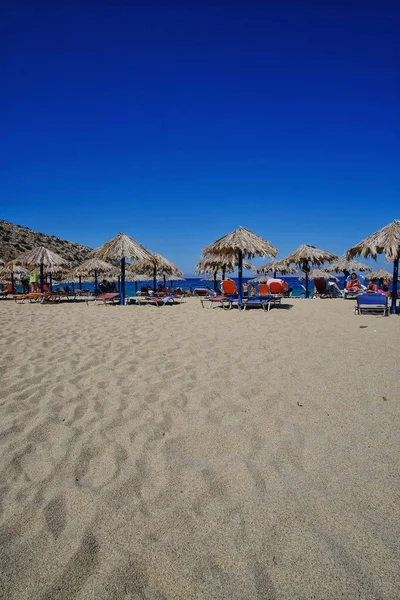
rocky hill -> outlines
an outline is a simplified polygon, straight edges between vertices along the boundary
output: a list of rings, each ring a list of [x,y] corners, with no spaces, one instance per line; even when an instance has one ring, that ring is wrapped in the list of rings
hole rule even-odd
[[[0,219],[0,260],[7,262],[15,258],[24,252],[37,246],[42,245],[61,256],[73,264],[78,264],[86,259],[92,251],[92,249],[77,243],[61,239],[55,236],[49,235],[35,231],[26,227],[5,221]]]

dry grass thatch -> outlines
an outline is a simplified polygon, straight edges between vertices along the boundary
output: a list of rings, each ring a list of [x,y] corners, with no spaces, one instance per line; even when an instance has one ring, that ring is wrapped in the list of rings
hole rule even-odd
[[[150,259],[153,255],[141,244],[125,234],[119,232],[119,234],[107,242],[95,251],[95,255],[103,260],[111,260],[123,258],[130,260]]]
[[[127,270],[132,273],[140,275],[148,275],[153,278],[154,268],[157,276],[166,276],[171,280],[171,276],[182,277],[183,273],[169,260],[159,254],[152,254],[150,258],[146,258],[138,261],[130,266]]]
[[[2,277],[6,277],[12,273],[15,274],[24,274],[29,272],[29,269],[20,265],[15,265],[12,261],[0,269],[0,276]]]
[[[313,265],[319,266],[326,262],[330,262],[339,258],[338,256],[328,251],[322,250],[310,245],[305,244],[297,248],[294,252],[290,254],[285,258],[285,262],[289,265],[290,264],[296,264],[300,266],[306,264],[310,263]]]
[[[309,280],[322,279],[329,280],[331,279],[337,281],[338,281],[338,278],[334,275],[323,270],[319,269],[314,269],[313,271],[312,269],[308,275]],[[305,276],[307,275],[303,274],[299,277],[299,280],[303,280],[307,277]]]
[[[280,260],[275,260],[269,261],[263,265],[260,266],[255,269],[255,273],[266,273],[264,274],[278,272],[282,274],[282,275],[287,274],[293,274],[297,272],[297,269],[288,265],[286,259],[282,259]]]
[[[207,255],[195,264],[195,274],[205,274],[210,272],[214,273],[225,269],[225,272],[232,273],[238,265],[238,259],[232,258],[227,258],[226,256],[216,255]],[[243,261],[243,268],[250,270],[254,267],[247,261]]]
[[[381,269],[376,269],[378,270],[372,271],[366,275],[365,274],[365,279],[368,280],[382,279],[386,279],[391,281],[393,278],[393,274],[392,274],[385,270]]]
[[[127,276],[129,281],[138,282],[148,282],[152,281],[153,277],[145,274],[135,274]],[[166,275],[166,281],[187,281],[183,277],[176,275]],[[156,280],[158,281],[162,281],[164,280],[164,276],[157,275]]]
[[[244,227],[239,228],[228,234],[220,238],[208,246],[203,251],[203,257],[212,254],[222,255],[228,257],[237,256],[240,250],[245,257],[252,258],[257,255],[275,257],[279,251],[267,241]]]
[[[34,268],[43,265],[44,269],[47,273],[55,273],[60,271],[69,266],[69,263],[59,255],[42,246],[39,246],[24,253],[13,260],[10,264],[24,266],[28,268]]]
[[[370,267],[362,263],[352,259],[340,258],[336,260],[329,264],[329,270],[336,272],[349,272],[349,273],[357,271],[362,272],[366,272],[371,270]]]
[[[346,252],[346,256],[351,258],[357,255],[363,256],[365,258],[370,256],[376,260],[377,254],[384,254],[388,262],[392,262],[400,257],[400,219],[398,219],[379,230],[363,240],[351,248]]]
[[[95,256],[85,261],[80,265],[75,268],[71,273],[76,277],[83,276],[83,277],[87,276],[92,275],[97,271],[97,273],[112,273],[116,272],[115,266],[109,263],[102,260],[96,256]]]

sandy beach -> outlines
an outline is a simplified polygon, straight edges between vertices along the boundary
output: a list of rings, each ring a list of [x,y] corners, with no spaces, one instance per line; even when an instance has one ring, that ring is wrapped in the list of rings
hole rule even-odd
[[[10,600],[334,600],[343,599],[394,600],[400,597],[400,426],[399,345],[400,323],[399,317],[354,316],[352,300],[293,300],[271,311],[203,310],[197,298],[183,304],[170,307],[133,306],[39,305],[0,301],[1,348],[0,491],[1,496],[0,598]]]

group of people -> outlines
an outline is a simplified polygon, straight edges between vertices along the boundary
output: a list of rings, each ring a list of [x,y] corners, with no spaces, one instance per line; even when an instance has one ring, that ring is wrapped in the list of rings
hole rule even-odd
[[[39,276],[35,271],[31,275],[27,273],[22,274],[20,279],[24,294],[28,294],[29,292],[36,293],[40,292],[39,285]]]
[[[103,279],[101,283],[98,284],[96,289],[96,293],[102,293],[100,294],[107,293],[116,293],[116,290],[117,291],[115,282],[109,282],[105,279]]]
[[[151,287],[152,286],[146,285],[142,286],[140,290],[140,294],[145,295],[151,296],[154,295],[166,295],[172,293],[173,293],[173,289],[164,285],[160,283],[155,290]],[[178,288],[174,291],[177,293],[180,288]]]
[[[389,287],[389,281],[383,278],[379,280],[379,285],[375,284],[373,280],[369,280],[368,284],[366,287],[362,285],[357,276],[356,273],[353,272],[350,277],[346,284],[345,290],[349,292],[357,292],[364,291],[367,293],[381,293],[390,296],[391,294]]]

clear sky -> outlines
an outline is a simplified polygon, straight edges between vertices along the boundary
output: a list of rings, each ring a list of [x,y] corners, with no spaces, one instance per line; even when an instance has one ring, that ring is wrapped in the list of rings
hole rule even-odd
[[[190,274],[203,246],[242,224],[278,246],[281,257],[304,242],[339,253],[400,215],[399,122],[400,3],[394,1],[296,0],[232,2],[161,2],[126,0],[71,1],[7,0],[1,4],[1,79],[0,108],[3,124],[1,152],[1,218],[95,247],[122,231],[172,260]]]

